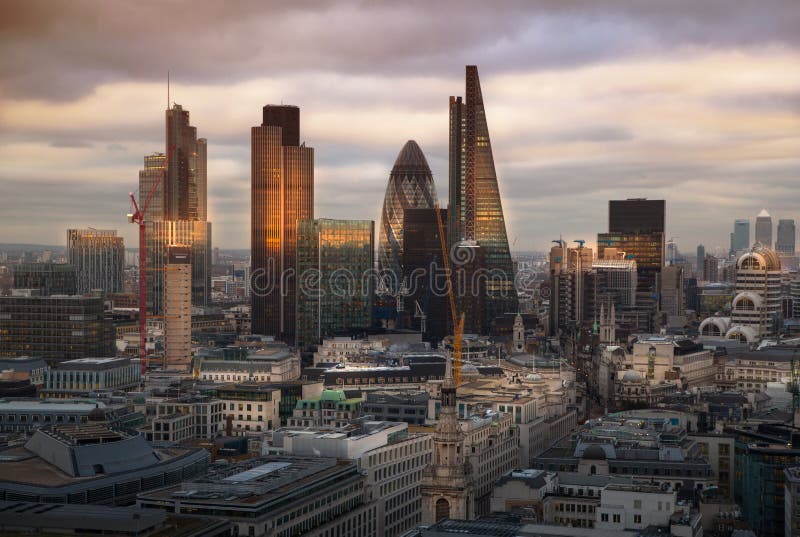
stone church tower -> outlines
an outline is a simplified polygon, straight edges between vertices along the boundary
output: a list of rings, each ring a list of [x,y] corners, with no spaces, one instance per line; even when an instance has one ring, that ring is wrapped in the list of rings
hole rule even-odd
[[[446,518],[470,520],[475,518],[474,507],[474,488],[470,466],[466,462],[464,451],[464,435],[459,426],[456,403],[456,388],[452,375],[452,369],[448,360],[447,370],[441,391],[441,407],[438,422],[433,436],[434,442],[433,462],[424,470],[422,486],[422,524],[429,525]]]

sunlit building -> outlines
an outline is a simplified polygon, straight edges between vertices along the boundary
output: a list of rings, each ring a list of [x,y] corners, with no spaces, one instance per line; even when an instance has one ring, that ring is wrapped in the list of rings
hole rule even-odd
[[[735,294],[732,302],[731,319],[731,326],[725,337],[754,342],[764,337],[776,335],[780,325],[782,286],[781,266],[779,257],[773,250],[756,243],[753,249],[740,257],[737,264]]]
[[[252,262],[250,275],[252,330],[253,334],[272,335],[291,343],[295,341],[295,307],[297,279],[295,275],[297,247],[297,221],[313,218],[314,184],[314,149],[300,143],[300,111],[298,107],[285,105],[268,105],[263,108],[263,124],[251,128],[251,247]]]
[[[372,299],[375,283],[371,277],[374,252],[374,222],[366,220],[344,220],[319,219],[299,221],[297,229],[297,273],[298,277],[296,345],[302,347],[317,343],[339,331],[371,327]]]
[[[459,308],[466,314],[465,325],[468,331],[486,331],[491,321],[501,314],[518,310],[512,262],[506,228],[477,67],[466,66],[466,98],[450,96],[449,161],[449,191],[448,230],[453,263],[468,270],[473,286],[458,293]],[[478,253],[478,249],[462,249],[457,256],[455,244],[463,241],[477,246],[483,259],[480,268],[492,274],[485,281],[485,289],[473,289],[476,278],[469,269],[470,257]],[[471,307],[464,302],[476,302],[480,295],[485,295],[483,306]],[[474,317],[482,310],[485,311],[482,322]]]
[[[164,345],[165,349],[164,366],[168,369],[187,369],[191,361],[191,329],[192,325],[191,308],[191,257],[189,248],[181,247],[171,247],[169,253],[168,262],[165,269],[165,286]]]

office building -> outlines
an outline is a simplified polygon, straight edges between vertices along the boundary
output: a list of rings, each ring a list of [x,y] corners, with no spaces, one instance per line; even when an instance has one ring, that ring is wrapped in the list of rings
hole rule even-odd
[[[227,434],[239,436],[261,433],[280,426],[279,405],[281,401],[281,393],[279,388],[272,384],[250,383],[224,385],[216,390],[216,396],[222,403],[223,411],[226,421]]]
[[[205,138],[197,138],[197,129],[190,124],[189,112],[176,103],[165,114],[165,124],[166,154],[156,153],[144,157],[144,167],[139,173],[139,203],[143,205],[152,191],[151,201],[145,212],[146,230],[147,279],[146,298],[148,311],[153,315],[164,315],[164,275],[169,256],[169,247],[180,246],[190,250],[192,305],[199,307],[208,307],[211,297],[212,225],[207,220],[207,144]],[[170,160],[166,167],[167,155]],[[152,189],[158,183],[158,188]]]
[[[191,331],[192,327],[191,290],[191,253],[189,248],[183,247],[170,247],[165,269],[164,308],[164,368],[169,369],[188,369],[191,361]]]
[[[138,361],[133,361],[129,358],[122,357],[118,358],[111,357],[107,358],[83,358],[61,362],[46,372],[43,386],[39,389],[39,396],[43,398],[75,398],[105,391],[113,392],[118,391],[129,391],[140,387],[141,373]]]
[[[779,255],[786,256],[796,256],[796,230],[795,221],[792,219],[782,219],[778,221],[777,234],[777,238],[775,246],[776,251]]]
[[[364,329],[372,325],[372,297],[375,283],[370,276],[373,268],[374,245],[374,222],[366,220],[343,220],[319,219],[298,221],[296,235],[297,253],[296,264],[300,287],[297,292],[296,317],[296,345],[301,348],[318,343],[340,331]]]
[[[485,110],[476,66],[466,66],[466,98],[450,96],[449,159],[449,183],[448,232],[452,261],[461,266],[467,258],[456,256],[455,245],[462,241],[478,246],[482,252],[482,264],[478,267],[490,272],[493,276],[485,282],[485,289],[472,289],[464,293],[459,292],[459,310],[466,314],[465,325],[468,331],[485,332],[494,318],[504,313],[517,311],[517,301],[512,262]],[[462,302],[475,302],[478,295],[486,295],[483,306],[470,307]],[[475,250],[463,250],[462,254],[476,254]],[[474,317],[481,311],[486,311],[482,319]]]
[[[719,260],[715,257],[713,255],[707,254],[702,261],[703,269],[702,273],[703,275],[703,279],[708,282],[719,282]]]
[[[288,420],[288,425],[292,427],[340,427],[360,417],[362,413],[363,399],[359,397],[348,397],[342,389],[326,389],[317,397],[298,400],[292,416]]]
[[[360,471],[356,462],[331,458],[271,456],[245,460],[234,464],[210,467],[203,476],[157,490],[139,494],[137,504],[141,507],[164,510],[190,516],[217,516],[221,513],[236,526],[237,534],[255,537],[302,535],[318,537],[335,535],[341,537],[377,537],[377,506],[375,501],[369,501],[366,491],[367,479]]]
[[[155,405],[154,414],[147,424],[139,428],[140,432],[148,442],[176,443],[196,439],[208,440],[217,437],[223,430],[227,413],[222,401],[207,396],[183,395],[179,397],[159,400]]]
[[[734,223],[734,229],[731,235],[730,255],[734,255],[748,249],[751,245],[750,236],[750,222],[746,219],[737,219]]]
[[[592,261],[591,269],[597,281],[592,286],[598,296],[597,303],[604,296],[610,297],[612,302],[619,306],[632,307],[636,305],[637,275],[637,263],[632,259],[606,258],[597,258]],[[607,254],[610,249],[606,249]]]
[[[742,255],[737,262],[735,293],[731,307],[731,326],[725,337],[754,343],[764,337],[776,335],[780,326],[782,286],[781,266],[780,259],[774,251],[757,242],[751,251]]]
[[[684,276],[682,267],[675,265],[662,268],[660,283],[660,310],[662,314],[668,316],[666,318],[684,316],[686,308],[684,293]]]
[[[379,249],[378,258],[379,270],[390,272],[384,276],[392,279],[388,282],[391,290],[399,290],[403,275],[402,263],[404,255],[403,250],[405,228],[405,209],[432,209],[437,200],[436,191],[431,171],[424,154],[418,144],[413,140],[409,140],[400,151],[389,176],[389,182],[385,194],[379,232]]]
[[[665,200],[648,200],[644,198],[633,198],[624,200],[609,200],[609,232],[626,233],[647,233],[655,231],[665,232]]]
[[[201,448],[185,448],[174,446],[167,450],[155,449],[143,437],[90,420],[86,423],[58,424],[51,427],[37,429],[25,444],[5,451],[0,464],[0,501],[12,501],[40,502],[54,505],[63,504],[124,505],[134,502],[138,493],[161,487],[183,477],[190,478],[204,471],[209,461],[209,453]]]
[[[364,414],[374,416],[375,419],[382,421],[402,421],[414,425],[424,425],[427,416],[429,396],[428,392],[419,390],[381,390],[367,392],[363,408]]]
[[[258,350],[253,350],[243,347],[224,349],[234,352],[220,355],[216,353],[195,356],[193,366],[195,373],[200,379],[210,381],[239,382],[283,382],[295,380],[300,377],[300,356],[284,344],[277,343]]]
[[[551,290],[550,307],[550,334],[555,335],[569,327],[577,326],[588,319],[593,319],[593,311],[587,307],[587,289],[586,284],[593,265],[593,249],[581,246],[573,248],[567,247],[563,241],[558,245],[552,247],[550,251],[550,286]]]
[[[142,419],[142,415],[129,410],[124,403],[105,403],[101,401],[83,399],[75,400],[43,399],[14,399],[0,400],[0,433],[29,434],[36,429],[46,426],[52,426],[87,423],[93,420],[100,420],[112,427],[131,428],[139,424]]]
[[[102,356],[113,356],[116,352],[115,337],[111,312],[106,310],[104,297],[100,295],[92,296],[37,296],[33,293],[17,292],[13,296],[0,296],[0,356],[41,356],[51,364],[71,359]]]
[[[108,293],[118,293],[124,290],[125,251],[122,237],[118,237],[116,230],[101,230],[90,228],[86,229],[67,229],[67,258],[69,263],[75,267],[77,282],[77,293],[84,294],[98,289]]]
[[[760,244],[766,248],[773,249],[773,224],[771,215],[767,211],[766,209],[763,209],[756,218],[755,227],[755,242]]]
[[[313,218],[314,194],[314,149],[300,143],[300,109],[294,106],[268,105],[263,108],[263,124],[251,128],[251,312],[253,333],[278,337],[291,344],[295,344],[295,318],[297,275],[296,269],[297,241],[297,221]]]
[[[61,295],[77,295],[77,274],[74,266],[70,264],[47,263],[25,263],[12,266],[13,278],[13,288],[18,289],[33,289],[38,290],[40,295],[44,296],[56,294]]]
[[[697,246],[696,263],[696,277],[700,280],[704,279],[703,264],[706,254],[704,245],[701,244]]]
[[[410,328],[417,330],[422,334],[423,340],[436,344],[451,333],[449,303],[445,292],[447,284],[438,277],[437,268],[442,272],[444,265],[438,223],[434,209],[405,209],[404,214],[404,245],[401,259],[408,282],[407,311],[411,319]],[[443,226],[447,225],[447,210],[440,209]],[[448,233],[445,226],[445,238]]]

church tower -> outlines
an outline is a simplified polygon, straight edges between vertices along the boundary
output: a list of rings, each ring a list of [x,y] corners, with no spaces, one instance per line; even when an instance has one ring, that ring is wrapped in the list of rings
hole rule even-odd
[[[513,329],[513,339],[512,354],[521,354],[525,352],[525,330],[523,320],[520,314],[518,313],[515,318]]]
[[[422,492],[423,509],[422,524],[430,525],[447,518],[467,520],[475,519],[474,504],[474,488],[470,466],[466,462],[464,450],[464,435],[459,426],[456,402],[456,387],[452,375],[452,368],[448,359],[445,378],[441,390],[441,407],[438,420],[433,437],[434,443],[433,461],[425,470],[423,475]]]
[[[615,323],[616,325],[615,312],[615,306],[613,301],[610,306],[610,310],[608,315],[606,315],[604,304],[601,304],[600,317],[600,344],[611,345],[616,344]]]

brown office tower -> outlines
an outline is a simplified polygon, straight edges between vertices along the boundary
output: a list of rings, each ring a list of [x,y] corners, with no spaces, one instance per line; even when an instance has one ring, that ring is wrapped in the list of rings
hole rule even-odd
[[[453,254],[458,251],[463,254],[470,253],[469,265],[473,265],[478,256],[482,258],[484,265],[475,268],[476,284],[464,295],[457,297],[462,304],[457,306],[466,313],[465,326],[468,331],[488,333],[492,320],[505,313],[518,311],[513,269],[485,110],[476,66],[466,66],[466,98],[450,97],[449,170],[449,240],[452,262],[460,266],[464,260],[454,258]],[[485,311],[483,321],[470,317],[470,312]],[[463,303],[477,300],[483,295],[484,306]],[[478,290],[482,285],[486,291]],[[456,247],[463,242],[464,247]]]
[[[298,220],[313,219],[313,149],[299,142],[300,112],[298,106],[268,105],[263,108],[263,124],[251,129],[251,312],[253,334],[273,335],[293,345],[295,337],[296,260],[297,226]]]
[[[191,257],[191,248],[172,246],[169,250],[164,279],[164,341],[165,345],[164,368],[187,370],[191,361],[191,280],[192,276]]]

